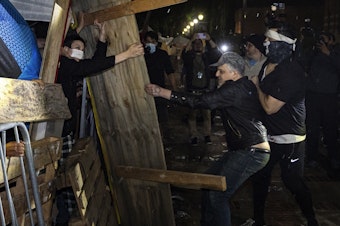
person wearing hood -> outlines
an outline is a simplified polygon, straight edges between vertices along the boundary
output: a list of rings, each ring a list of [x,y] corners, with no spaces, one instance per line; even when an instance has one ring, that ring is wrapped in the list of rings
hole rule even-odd
[[[245,48],[245,63],[246,61],[245,70],[245,76],[246,76],[250,79],[258,75],[263,65],[267,59],[265,55],[265,48],[263,44],[264,44],[265,37],[264,35],[252,34],[246,39]]]

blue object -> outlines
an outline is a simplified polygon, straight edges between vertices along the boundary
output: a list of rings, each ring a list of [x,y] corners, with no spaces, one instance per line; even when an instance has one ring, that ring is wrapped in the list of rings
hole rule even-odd
[[[0,51],[4,53],[8,53],[8,57],[4,56],[8,59],[14,59],[15,62],[8,60],[13,64],[17,63],[13,67],[20,67],[20,74],[13,73],[12,75],[10,70],[7,75],[0,75],[0,76],[7,77],[16,78],[24,80],[30,80],[39,78],[39,74],[41,63],[41,56],[37,44],[35,36],[27,23],[24,19],[11,3],[7,0],[0,0],[0,38],[2,42],[5,46],[0,47]],[[7,67],[10,65],[3,65]]]

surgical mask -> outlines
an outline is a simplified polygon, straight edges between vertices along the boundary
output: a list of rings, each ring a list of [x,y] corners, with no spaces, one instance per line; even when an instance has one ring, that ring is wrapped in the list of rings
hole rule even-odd
[[[292,53],[293,45],[287,43],[282,41],[266,41],[264,44],[266,52],[266,55],[270,63],[279,63],[281,62],[288,57],[292,55]]]
[[[148,50],[150,54],[154,53],[156,50],[156,45],[153,43],[146,43],[145,46],[150,50]]]
[[[70,49],[72,50],[71,55],[72,58],[81,59],[83,59],[84,55],[84,51],[76,49]]]

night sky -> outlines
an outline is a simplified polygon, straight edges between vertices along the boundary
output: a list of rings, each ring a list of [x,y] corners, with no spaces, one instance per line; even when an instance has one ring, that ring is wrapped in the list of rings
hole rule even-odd
[[[221,30],[228,31],[234,29],[235,23],[234,19],[235,11],[243,6],[243,0],[188,0],[187,2],[169,7],[159,9],[151,11],[150,18],[148,22],[149,26],[155,30],[160,32],[165,36],[174,36],[182,30],[189,21],[196,17],[199,13],[203,13],[210,26],[220,26]],[[283,2],[287,5],[291,6],[296,5],[300,6],[307,5],[323,5],[325,0],[287,0],[283,1],[261,0],[247,0],[247,7],[266,7],[270,8],[270,5],[274,2]],[[139,28],[143,27],[147,13],[141,13],[136,15]]]

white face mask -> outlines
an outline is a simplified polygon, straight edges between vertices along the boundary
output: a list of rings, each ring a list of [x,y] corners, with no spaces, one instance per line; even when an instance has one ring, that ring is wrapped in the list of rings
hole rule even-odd
[[[144,44],[149,48],[149,53],[151,54],[155,52],[156,50],[156,45],[153,43],[148,43]]]
[[[71,57],[74,58],[79,59],[83,59],[84,55],[84,52],[82,50],[74,49],[70,49],[72,50]]]

